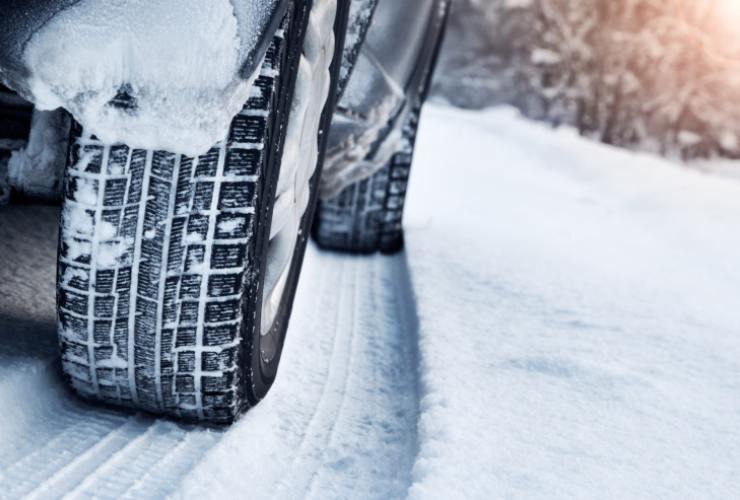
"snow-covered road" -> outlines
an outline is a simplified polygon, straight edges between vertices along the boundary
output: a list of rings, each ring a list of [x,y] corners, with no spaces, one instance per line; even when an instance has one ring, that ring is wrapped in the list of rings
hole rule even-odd
[[[407,251],[394,257],[349,257],[309,250],[279,378],[269,397],[229,429],[203,429],[85,404],[67,392],[57,373],[53,299],[56,210],[13,206],[0,212],[0,498],[108,497],[265,498],[740,498],[740,309],[740,181],[703,174],[649,157],[622,152],[523,121],[506,109],[474,114],[431,106],[424,117],[407,216]]]

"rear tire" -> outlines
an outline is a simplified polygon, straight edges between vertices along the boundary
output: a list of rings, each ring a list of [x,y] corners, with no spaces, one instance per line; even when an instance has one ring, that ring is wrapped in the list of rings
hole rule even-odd
[[[343,190],[336,196],[328,200],[320,200],[313,225],[312,234],[319,247],[324,249],[354,253],[368,254],[378,252],[390,254],[400,251],[404,247],[403,226],[403,212],[413,156],[413,152],[418,124],[418,112],[412,112],[403,131],[402,150],[394,154],[386,165],[370,177],[352,184]]]
[[[227,423],[265,396],[276,375],[314,208],[327,128],[334,105],[339,62],[346,19],[345,1],[295,0],[269,49],[252,97],[232,123],[228,138],[200,157],[192,158],[160,151],[135,150],[123,145],[106,146],[75,126],[66,176],[58,268],[58,316],[63,370],[73,388],[83,397],[197,421]],[[308,78],[326,81],[324,102],[314,97],[321,118],[313,121],[317,161],[312,175],[305,182],[305,211],[297,224],[283,289],[271,324],[265,332],[261,326],[262,298],[271,244],[271,230],[285,144],[291,140],[288,134],[299,73],[306,79],[306,68],[317,68]]]
[[[319,200],[311,235],[320,248],[342,252],[368,254],[378,252],[389,254],[400,252],[404,248],[403,213],[419,123],[421,109],[428,95],[432,79],[444,38],[450,5],[448,0],[439,0],[440,16],[437,20],[438,24],[431,29],[429,43],[433,45],[433,49],[428,56],[419,61],[414,76],[407,89],[405,107],[387,126],[384,134],[371,149],[373,156],[378,151],[385,150],[396,135],[394,131],[400,130],[401,139],[398,148],[385,165],[368,178],[353,183],[331,198]],[[368,163],[372,164],[375,160],[368,156]]]

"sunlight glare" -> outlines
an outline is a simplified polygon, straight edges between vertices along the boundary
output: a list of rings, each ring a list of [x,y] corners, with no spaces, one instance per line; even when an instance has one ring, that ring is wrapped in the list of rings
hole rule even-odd
[[[732,19],[733,22],[737,22],[740,18],[740,0],[720,0],[721,8],[723,14]]]

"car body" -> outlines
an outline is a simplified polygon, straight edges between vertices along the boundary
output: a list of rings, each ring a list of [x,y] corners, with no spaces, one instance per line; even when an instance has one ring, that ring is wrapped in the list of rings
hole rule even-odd
[[[387,0],[353,0],[351,4],[349,31],[339,83],[341,98],[334,120],[329,140],[327,165],[322,183],[322,197],[331,197],[347,185],[370,176],[386,162],[393,147],[389,147],[405,118],[412,110],[413,96],[419,94],[423,76],[418,73],[435,54],[436,41],[442,36],[447,0],[419,0],[399,2]],[[80,0],[8,0],[3,7],[3,15],[0,19],[0,80],[6,87],[6,100],[0,100],[6,139],[13,138],[14,142],[5,144],[6,150],[18,144],[24,128],[31,129],[30,107],[9,96],[7,90],[11,89],[28,101],[36,101],[32,87],[34,68],[30,67],[26,52],[29,43],[46,26],[72,9],[80,7]],[[250,30],[259,34],[255,37],[240,36],[238,77],[247,81],[259,65],[272,32],[284,13],[288,0],[259,0],[266,7],[258,22],[248,19],[249,9],[233,9],[241,31]],[[136,97],[125,94],[128,82],[120,81],[115,83],[116,91],[108,90],[107,107],[124,106],[123,112],[115,118],[130,117],[125,101]],[[78,120],[83,121],[88,110],[69,102],[67,107]],[[166,144],[169,150],[177,149],[177,139]],[[55,169],[47,167],[38,169],[46,175]],[[164,129],[171,125],[164,117],[160,126]],[[130,136],[123,136],[125,143],[136,143]],[[34,195],[44,195],[36,188]],[[185,51],[189,47],[184,44],[180,50]],[[174,57],[187,57],[184,53]]]

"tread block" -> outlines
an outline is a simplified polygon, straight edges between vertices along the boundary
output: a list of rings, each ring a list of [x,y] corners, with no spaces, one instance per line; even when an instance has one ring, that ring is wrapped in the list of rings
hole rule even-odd
[[[192,206],[192,210],[199,211],[206,211],[210,210],[214,193],[213,193],[215,184],[211,181],[201,181],[196,184],[195,189]]]
[[[78,293],[68,290],[62,288],[59,292],[61,302],[64,304],[65,310],[74,313],[81,315],[88,315],[88,295],[83,293]]]
[[[205,313],[205,322],[210,324],[219,323],[237,320],[240,314],[240,301],[235,299],[234,300],[220,301],[207,303]]]
[[[208,153],[197,158],[195,174],[195,178],[213,178],[217,176],[218,170],[218,164],[220,156],[220,149],[216,147],[211,149]]]
[[[238,325],[234,324],[227,325],[206,325],[204,329],[204,346],[218,346],[232,343],[237,339],[239,334],[238,329]]]
[[[192,373],[195,371],[196,363],[196,357],[194,352],[190,351],[180,351],[177,355],[177,373]]]
[[[201,287],[203,276],[199,274],[191,274],[189,275],[184,275],[180,278],[179,289],[180,290],[179,297],[181,300],[188,299],[199,299],[201,292]]]
[[[254,184],[250,182],[224,182],[221,186],[221,193],[218,205],[219,210],[236,209],[247,206],[249,205],[255,193]]]
[[[241,273],[234,273],[232,274],[221,274],[211,275],[208,280],[208,297],[213,298],[238,295],[242,287],[242,277]]]
[[[93,338],[96,343],[101,345],[109,343],[112,332],[113,322],[109,320],[95,320],[93,328]]]
[[[233,245],[215,244],[212,251],[211,268],[219,270],[222,269],[230,269],[243,268],[245,264],[246,254],[246,249],[245,245],[237,244]]]
[[[244,149],[232,149],[227,152],[225,171],[225,177],[250,176],[258,175],[259,168],[262,162],[263,152],[258,150]]]
[[[172,179],[175,167],[178,157],[178,155],[172,153],[161,151],[154,152],[151,167],[151,175],[169,181]]]
[[[196,340],[197,332],[195,327],[178,327],[177,331],[175,347],[179,348],[184,347],[194,346],[196,344]]]
[[[176,377],[176,390],[181,393],[191,393],[195,391],[195,380],[194,376],[190,375],[179,375],[179,373]]]
[[[246,238],[251,234],[253,217],[251,214],[225,213],[219,213],[216,219],[215,239],[219,240],[234,239],[241,239]]]

